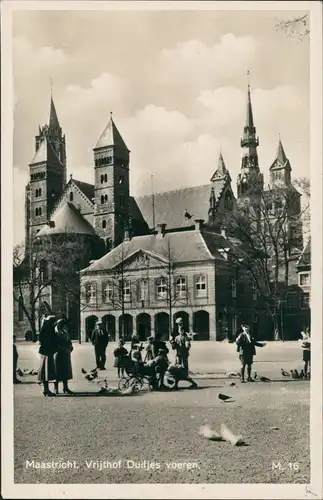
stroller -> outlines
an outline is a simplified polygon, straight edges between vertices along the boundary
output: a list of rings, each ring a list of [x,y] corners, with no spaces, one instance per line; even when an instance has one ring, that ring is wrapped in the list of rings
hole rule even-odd
[[[129,356],[125,356],[122,360],[122,365],[127,375],[122,377],[119,382],[118,387],[121,391],[133,386],[135,392],[138,392],[143,389],[152,390],[154,387],[155,374],[155,370],[153,366],[146,366],[143,364],[138,368],[133,360]]]

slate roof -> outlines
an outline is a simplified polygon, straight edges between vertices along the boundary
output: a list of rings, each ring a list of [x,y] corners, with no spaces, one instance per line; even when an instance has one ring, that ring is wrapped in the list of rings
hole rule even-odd
[[[94,149],[97,149],[105,147],[114,146],[120,149],[125,149],[129,151],[111,116],[109,121],[106,127],[102,133]]]
[[[94,262],[88,267],[81,272],[86,275],[89,272],[99,272],[111,269],[123,260],[125,260],[137,251],[141,250],[153,253],[154,255],[159,256],[163,259],[171,258],[172,262],[178,263],[208,261],[211,261],[218,257],[222,256],[215,250],[211,253],[206,243],[202,232],[198,230],[191,230],[189,231],[171,232],[164,235],[156,234],[134,237],[130,240],[122,243],[100,259]]]
[[[311,240],[310,238],[300,257],[297,264],[297,267],[306,267],[311,265]]]
[[[154,196],[155,218],[155,225],[162,223],[167,224],[167,229],[182,228],[187,228],[194,225],[194,219],[202,219],[207,221],[210,204],[209,200],[212,186],[214,187],[215,196],[217,202],[222,191],[226,181],[221,181],[200,186],[174,190],[155,194]],[[153,229],[153,202],[152,195],[143,196],[135,198],[138,207],[144,219],[146,220],[149,227]],[[191,218],[185,217],[187,211]]]
[[[72,181],[84,194],[91,202],[92,203],[93,203],[94,193],[94,186],[95,185],[73,179],[72,180]]]
[[[288,168],[291,169],[289,160],[288,159],[286,155],[280,138],[279,137],[279,141],[277,149],[276,157],[270,168],[270,170],[272,169],[279,164]]]
[[[58,164],[62,165],[59,159],[47,138],[44,138],[30,163],[30,165],[34,165],[40,163],[48,162],[56,165]]]
[[[53,127],[55,128],[60,127],[57,115],[56,110],[53,99],[51,96],[50,108],[49,123],[49,127]]]
[[[81,234],[96,235],[94,228],[90,224],[71,203],[66,202],[55,214],[51,220],[54,222],[54,227],[50,227],[49,225],[44,226],[39,232],[36,236],[41,236],[66,233]]]

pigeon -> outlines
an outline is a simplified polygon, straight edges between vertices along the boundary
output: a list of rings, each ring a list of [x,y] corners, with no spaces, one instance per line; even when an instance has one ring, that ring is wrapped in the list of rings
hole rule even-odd
[[[297,370],[291,370],[291,374],[293,379],[297,379],[299,375],[298,374]]]
[[[280,429],[276,426],[273,426],[268,429],[272,430],[278,430]]]
[[[268,382],[271,380],[269,378],[262,376],[261,375],[260,380],[264,382]]]
[[[225,424],[222,424],[221,427],[221,435],[225,441],[231,442],[232,446],[240,445],[238,444],[242,443],[242,436],[237,436],[232,433]]]
[[[228,386],[233,387],[237,386],[235,385],[237,384],[233,382]]]
[[[130,395],[134,393],[135,391],[135,385],[130,385],[129,387],[121,391],[121,394],[124,395]]]
[[[96,378],[98,377],[97,371],[95,374],[95,372],[91,373],[85,372],[87,371],[82,368],[81,370],[84,375],[84,378],[89,381],[91,382],[92,381]]]
[[[226,376],[231,379],[232,378],[236,378],[237,376],[237,374],[235,373],[230,373]]]
[[[23,372],[19,367],[16,371],[19,376],[24,376],[24,373]]]
[[[83,374],[87,374],[86,370],[83,368],[82,367],[81,371]]]
[[[212,441],[223,441],[223,437],[215,431],[210,428],[208,424],[204,424],[206,425],[201,426],[199,430],[199,434],[207,439],[211,440]]]
[[[290,373],[286,372],[283,368],[281,368],[281,372],[284,377],[290,377]]]
[[[258,379],[258,375],[257,372],[254,372],[254,380]]]
[[[219,393],[218,396],[219,399],[223,401],[228,401],[226,400],[232,399],[231,396],[228,396],[224,394]]]

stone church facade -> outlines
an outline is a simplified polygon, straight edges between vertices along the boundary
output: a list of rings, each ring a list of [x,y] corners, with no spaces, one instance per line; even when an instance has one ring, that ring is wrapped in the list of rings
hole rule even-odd
[[[29,181],[26,187],[25,208],[25,247],[31,249],[35,239],[48,238],[58,234],[71,234],[92,240],[95,247],[94,259],[81,273],[81,283],[79,311],[77,315],[64,308],[58,312],[74,316],[71,320],[72,327],[85,341],[97,318],[104,318],[116,339],[123,327],[128,337],[135,329],[154,334],[165,330],[166,316],[183,313],[191,330],[198,330],[203,338],[219,340],[232,335],[242,320],[257,323],[260,317],[255,313],[257,300],[252,292],[252,284],[245,275],[242,280],[227,254],[231,243],[221,229],[221,215],[233,210],[241,203],[255,202],[250,198],[250,178],[257,181],[258,193],[264,191],[263,175],[259,167],[257,150],[259,143],[254,123],[250,90],[248,85],[246,121],[241,142],[243,154],[240,172],[237,181],[237,198],[233,193],[230,174],[220,153],[215,171],[210,170],[210,180],[207,184],[139,197],[131,196],[129,175],[130,167],[130,152],[111,115],[106,126],[93,149],[93,185],[76,179],[71,175],[67,180],[67,157],[65,140],[52,97],[48,124],[40,128],[35,138],[35,154],[29,165]],[[131,300],[121,309],[105,299],[106,275],[112,272],[113,258],[122,246],[126,246],[128,267],[137,286],[145,271],[133,265],[140,256],[149,262],[148,298],[142,299],[138,290],[129,292]],[[160,270],[164,265],[161,242],[168,242],[177,247],[177,253],[184,255],[177,262],[183,281],[173,284],[186,291],[170,312],[168,303],[156,293],[156,281],[161,278]],[[278,178],[288,186],[291,181],[291,167],[279,138],[276,158],[270,169],[270,180]],[[14,304],[15,328],[19,337],[27,326],[18,302]],[[56,300],[50,287],[45,300],[53,308]],[[197,296],[198,276],[206,295]],[[128,318],[126,328],[120,317],[124,315]],[[246,285],[251,294],[246,293]]]

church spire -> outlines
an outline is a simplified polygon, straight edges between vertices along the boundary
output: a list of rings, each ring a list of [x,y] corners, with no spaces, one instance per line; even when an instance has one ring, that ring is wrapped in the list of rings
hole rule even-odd
[[[51,93],[50,104],[49,125],[49,128],[57,129],[60,128],[60,124],[59,123],[55,106],[53,98]]]
[[[279,136],[278,145],[276,154],[275,159],[270,168],[270,180],[272,184],[278,182],[282,182],[285,184],[291,184],[291,166],[289,161],[285,153],[282,143],[280,135]]]
[[[212,176],[210,180],[212,182],[219,180],[227,179],[231,181],[230,175],[225,165],[225,164],[222,153],[220,150],[218,161],[218,165],[217,168]]]

